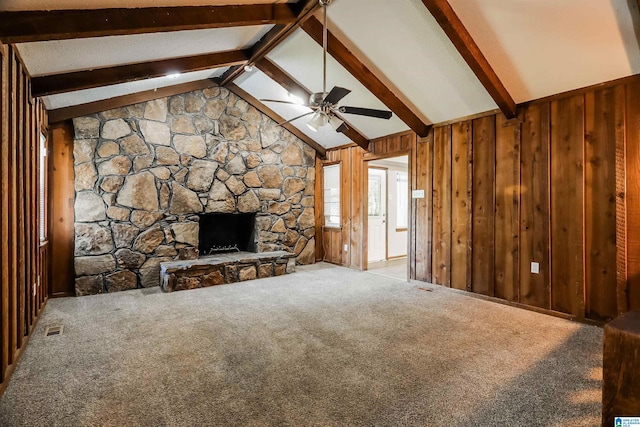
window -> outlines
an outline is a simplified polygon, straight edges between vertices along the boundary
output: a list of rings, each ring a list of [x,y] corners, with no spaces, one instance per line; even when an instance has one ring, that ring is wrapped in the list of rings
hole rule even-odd
[[[40,156],[39,179],[39,218],[40,216],[39,233],[40,241],[43,242],[47,240],[46,225],[46,179],[47,165],[46,158],[47,154],[46,145],[46,139],[45,135],[41,133],[40,136],[40,148],[39,152]]]
[[[396,176],[397,180],[397,228],[402,229],[406,229],[408,226],[408,172],[397,172]]]
[[[324,223],[326,227],[340,227],[340,164],[331,165],[323,167],[324,187]]]

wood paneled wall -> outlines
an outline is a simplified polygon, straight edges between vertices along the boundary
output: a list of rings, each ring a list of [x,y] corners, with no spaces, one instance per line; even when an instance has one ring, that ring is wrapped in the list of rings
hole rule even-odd
[[[366,212],[367,202],[366,198],[367,168],[365,161],[408,154],[415,150],[416,138],[414,132],[405,132],[389,137],[370,141],[370,151],[366,152],[355,144],[328,151],[325,161],[318,159],[316,163],[316,241],[321,243],[316,252],[316,259],[357,269],[364,269],[367,264],[367,249],[366,236],[363,232],[366,228],[367,217]],[[322,197],[323,191],[322,169],[324,165],[340,163],[341,171],[341,226],[337,228],[326,228],[322,227],[324,213]]]
[[[1,91],[0,114],[2,118],[0,129],[1,150],[0,155],[0,234],[1,250],[0,301],[0,394],[3,392],[47,299],[48,274],[47,243],[39,240],[39,183],[38,178],[39,162],[40,132],[46,132],[41,125],[46,122],[44,110],[39,102],[30,97],[30,80],[13,48],[9,46],[0,44],[0,79]]]
[[[56,279],[50,283],[50,297],[75,296],[75,277],[73,261],[74,253],[74,223],[75,219],[74,204],[75,199],[73,151],[74,147],[74,133],[73,124],[71,120],[52,124],[49,130],[50,145],[51,149],[50,190],[49,195],[52,227],[50,231],[51,257],[57,261],[51,265],[51,275]]]
[[[410,277],[579,318],[607,320],[630,309],[640,309],[640,101],[640,79],[626,80],[620,83],[521,106],[517,119],[506,120],[502,114],[493,114],[435,127],[426,138],[419,139],[408,132],[405,145],[396,136],[372,142],[370,154],[353,145],[327,152],[328,161],[339,161],[348,180],[343,180],[343,225],[340,235],[324,231],[325,260],[360,269],[366,265],[366,218],[363,214],[366,203],[365,160],[408,152],[411,157],[411,188],[425,190],[425,199],[412,199],[410,242]],[[531,273],[532,262],[539,263],[539,274]]]

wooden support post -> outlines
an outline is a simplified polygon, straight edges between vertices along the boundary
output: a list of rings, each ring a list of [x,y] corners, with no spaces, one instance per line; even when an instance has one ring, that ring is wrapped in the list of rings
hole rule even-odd
[[[633,416],[640,417],[640,311],[631,311],[615,319],[604,327],[603,380],[602,415],[602,426],[613,426],[615,417]]]

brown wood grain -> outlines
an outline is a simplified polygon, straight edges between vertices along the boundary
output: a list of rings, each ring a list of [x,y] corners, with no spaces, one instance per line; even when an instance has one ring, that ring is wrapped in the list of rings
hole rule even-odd
[[[350,149],[345,150],[341,150],[340,162],[341,190],[340,194],[341,224],[342,233],[340,238],[342,244],[350,242],[351,215],[351,205],[353,177],[351,173]],[[351,252],[349,246],[345,251],[344,246],[340,246],[341,260],[341,265],[346,266],[350,266]]]
[[[10,282],[9,241],[9,211],[10,207],[9,200],[9,134],[10,130],[9,125],[10,118],[9,103],[9,97],[4,94],[9,94],[9,71],[8,50],[7,46],[0,44],[0,115],[2,119],[0,123],[0,228],[0,320],[0,382],[4,382],[7,378],[7,371],[9,363],[10,344],[9,313]]]
[[[550,310],[550,264],[549,223],[549,182],[550,104],[537,104],[530,106],[523,110],[522,117],[521,145],[520,226],[520,250],[519,254],[520,268],[520,285],[519,294],[521,303]],[[538,262],[540,271],[538,274],[531,273],[531,262]]]
[[[315,258],[316,262],[324,260],[324,255],[323,234],[322,230],[324,222],[324,205],[323,194],[324,188],[322,159],[316,154],[314,171],[315,179],[314,203],[315,209],[314,208],[315,223]]]
[[[411,234],[413,252],[410,256],[410,264],[413,265],[412,279],[431,282],[432,278],[432,197],[433,137],[433,131],[425,138],[420,138],[416,144],[416,154],[412,160],[413,179],[412,190],[424,190],[424,198],[411,199],[412,209],[413,232]]]
[[[627,109],[626,102],[626,87],[622,86],[616,92],[616,97],[622,97],[624,105],[623,111],[616,110],[616,157],[615,164],[616,186],[616,287],[617,313],[622,314],[628,310],[628,302],[627,281],[628,277],[627,258],[627,232],[626,193],[626,142],[627,138],[626,133],[625,118]]]
[[[294,22],[296,18],[295,4],[256,4],[250,5],[201,6],[172,7],[126,8],[69,10],[11,11],[0,12],[0,41],[7,43],[18,43],[38,41],[148,33],[255,25],[284,24]]]
[[[188,92],[218,86],[212,79],[204,79],[196,81],[145,91],[124,95],[98,101],[50,110],[48,114],[49,123],[57,123],[74,118],[134,104]]]
[[[614,417],[636,417],[640,412],[640,395],[637,391],[640,387],[640,349],[640,312],[632,311],[617,318],[605,326],[604,331],[602,402],[602,426],[609,426],[614,425]]]
[[[471,241],[472,175],[472,146],[471,121],[465,121],[452,125],[452,195],[451,228],[452,238],[451,261],[451,287],[462,290],[470,289],[472,265]]]
[[[359,270],[363,270],[365,266],[364,250],[356,250],[363,247],[364,233],[365,207],[363,202],[364,186],[364,174],[365,166],[363,160],[364,150],[358,146],[349,148],[351,160],[351,185],[350,210],[351,220],[349,233],[350,233],[349,245],[350,259],[350,267]]]
[[[497,114],[496,119],[496,136],[495,221],[495,297],[515,302],[519,301],[519,274],[520,270],[519,259],[519,237],[520,183],[520,124],[509,124],[503,114]]]
[[[473,216],[472,245],[473,260],[472,265],[472,291],[484,295],[493,296],[495,288],[494,284],[495,218],[495,184],[495,158],[496,154],[495,139],[495,115],[473,120],[473,199],[472,212]]]
[[[640,106],[637,100],[640,99],[640,82],[635,82],[626,86],[626,199],[626,234],[627,240],[626,244],[627,254],[627,276],[626,299],[623,291],[619,298],[626,300],[627,309],[640,310]]]
[[[51,126],[49,138],[51,142],[51,150],[50,154],[52,167],[51,172],[50,200],[52,220],[53,224],[50,237],[51,251],[51,258],[57,261],[52,264],[51,275],[57,279],[51,282],[51,296],[58,296],[75,295],[73,265],[74,243],[74,197],[73,138],[73,128],[70,122]]]
[[[447,0],[422,0],[423,3],[438,23],[463,58],[491,96],[507,118],[512,118],[516,116],[516,106],[515,102],[504,86],[499,78]]]
[[[21,65],[16,57],[17,64],[16,69],[17,97],[16,107],[17,109],[17,121],[15,122],[17,134],[17,197],[16,201],[17,205],[17,241],[18,285],[16,294],[17,300],[17,339],[16,344],[18,349],[22,347],[23,339],[25,335],[25,315],[26,311],[25,302],[25,290],[28,272],[26,266],[27,261],[25,249],[25,245],[26,223],[27,219],[25,215],[25,177],[26,165],[25,158],[26,144],[24,130],[24,110],[25,94],[23,76],[23,70]]]
[[[434,156],[433,179],[433,230],[432,269],[433,273],[432,278],[434,283],[450,287],[451,283],[451,196],[451,126],[434,128]]]
[[[100,68],[35,77],[32,80],[32,95],[36,97],[117,84],[165,76],[174,73],[185,73],[231,66],[245,63],[249,58],[248,52],[244,50],[233,50],[235,51],[218,52],[193,56],[167,59]]]
[[[552,262],[551,271],[552,309],[584,318],[583,228],[584,194],[583,182],[584,142],[584,96],[577,96],[570,98],[551,102],[551,147],[550,151],[551,163],[551,250]]]
[[[17,295],[20,289],[19,280],[19,270],[21,267],[18,262],[19,231],[18,210],[18,152],[19,138],[17,104],[17,96],[11,96],[10,103],[10,141],[9,150],[10,166],[9,189],[10,195],[9,218],[10,222],[9,243],[10,252],[9,256],[10,264],[10,284],[9,296],[10,300],[9,304],[10,322],[9,326],[10,330],[9,337],[10,344],[9,361],[10,366],[15,362],[15,353],[18,349],[18,335],[19,311],[18,299]],[[9,64],[10,92],[12,95],[18,92],[17,77],[17,60],[14,52],[11,52],[9,59],[10,65]]]
[[[603,320],[609,320],[617,316],[616,251],[616,174],[615,167],[617,139],[617,129],[623,124],[615,122],[624,116],[619,113],[625,110],[623,92],[618,94],[622,88],[592,92],[585,95],[585,209],[585,313],[588,318]]]

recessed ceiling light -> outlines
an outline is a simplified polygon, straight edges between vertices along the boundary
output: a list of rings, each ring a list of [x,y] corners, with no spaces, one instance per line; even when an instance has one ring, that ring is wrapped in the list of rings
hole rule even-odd
[[[174,79],[178,78],[181,74],[182,73],[172,73],[165,76],[170,79]]]
[[[252,72],[254,67],[252,66],[254,65],[250,65],[248,64],[244,66],[244,70],[247,72]]]

